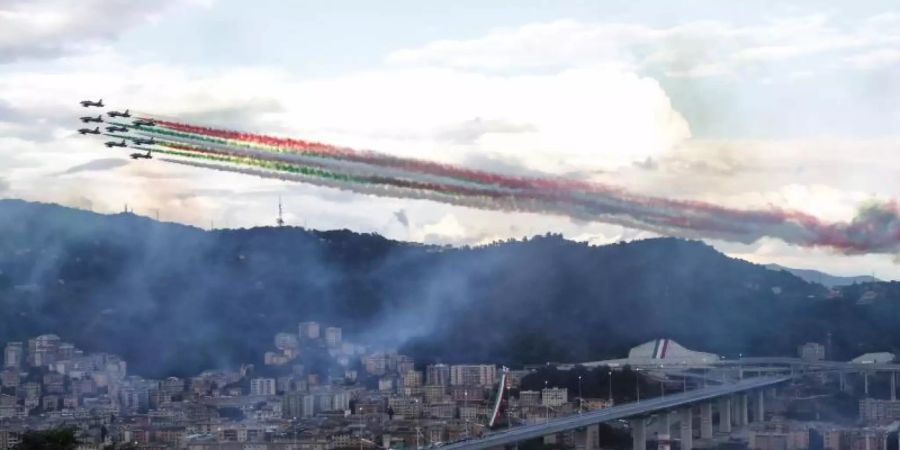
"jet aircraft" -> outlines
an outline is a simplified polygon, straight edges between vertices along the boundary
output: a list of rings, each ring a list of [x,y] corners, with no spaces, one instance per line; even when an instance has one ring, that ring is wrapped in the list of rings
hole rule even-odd
[[[130,113],[128,109],[127,108],[124,112],[114,111],[110,111],[106,114],[110,117],[120,117],[127,118],[131,117]]]
[[[135,138],[133,139],[133,143],[137,145],[155,145],[156,143],[155,139],[151,137],[150,139],[139,138]]]
[[[147,154],[139,153],[133,153],[129,156],[134,160],[141,159],[152,159],[152,155],[149,149],[146,153]]]
[[[99,107],[104,107],[103,101],[102,98],[100,100],[95,102],[90,100],[84,100],[80,102],[81,106],[86,107],[92,107],[90,106]]]
[[[82,128],[77,131],[82,135],[89,134],[95,134],[97,135],[102,134],[101,133],[98,126],[93,129],[87,128]]]
[[[88,116],[80,117],[80,120],[84,123],[94,122],[98,123],[102,123],[103,121],[102,117],[103,116],[99,115],[96,117],[92,117]]]
[[[133,121],[134,126],[152,126],[156,125],[155,121],[142,119],[138,119]]]
[[[109,132],[127,132],[128,128],[124,126],[114,125],[110,126],[107,126],[106,129]]]
[[[118,147],[126,147],[127,145],[126,141],[123,138],[121,142],[112,141],[108,141],[104,144],[107,148]]]

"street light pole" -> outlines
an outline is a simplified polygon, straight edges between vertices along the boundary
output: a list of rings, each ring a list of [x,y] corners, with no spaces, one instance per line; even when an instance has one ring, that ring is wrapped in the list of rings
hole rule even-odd
[[[469,419],[468,412],[469,414],[468,407],[468,392],[467,388],[464,392],[464,408],[466,412],[465,425],[465,434],[467,440],[469,437]]]
[[[609,406],[612,406],[613,402],[612,391],[612,370],[608,371],[608,402]]]
[[[582,383],[582,376],[580,375],[578,376],[579,386],[579,414],[581,414],[583,409],[583,404]]]
[[[546,422],[549,422],[549,399],[544,400],[542,394],[542,401],[544,402],[545,406],[546,418]],[[545,394],[548,389],[548,380],[545,380],[545,385],[544,392]]]

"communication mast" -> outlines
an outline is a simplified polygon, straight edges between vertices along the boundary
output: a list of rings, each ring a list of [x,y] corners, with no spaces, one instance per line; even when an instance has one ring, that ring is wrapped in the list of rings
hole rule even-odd
[[[279,195],[278,210],[278,216],[276,222],[279,227],[284,226],[285,222],[283,219],[283,211],[281,198]]]

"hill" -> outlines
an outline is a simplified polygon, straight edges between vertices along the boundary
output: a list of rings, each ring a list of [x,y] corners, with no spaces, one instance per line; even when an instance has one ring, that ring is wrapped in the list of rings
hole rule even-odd
[[[837,276],[816,270],[804,269],[797,269],[785,267],[777,264],[768,264],[764,267],[774,270],[779,271],[783,270],[793,274],[800,278],[812,283],[817,283],[829,288],[844,286],[860,283],[867,283],[877,282],[881,281],[872,276],[862,275],[864,276]]]
[[[118,353],[127,359],[131,371],[150,376],[195,373],[203,369],[259,361],[277,331],[293,331],[302,320],[316,320],[343,327],[347,337],[372,345],[398,345],[421,361],[487,361],[510,364],[604,359],[624,355],[630,346],[660,336],[671,337],[689,347],[727,354],[792,354],[798,344],[833,333],[834,355],[847,358],[868,350],[892,350],[900,341],[900,334],[887,318],[900,316],[895,284],[880,283],[876,302],[858,302],[865,292],[848,292],[845,298],[790,274],[728,257],[700,242],[671,239],[655,239],[595,247],[550,235],[474,248],[437,247],[392,241],[376,235],[339,231],[315,231],[289,227],[207,231],[182,225],[161,223],[130,214],[102,215],[55,206],[7,200],[0,203],[0,342],[53,332],[85,349]]]

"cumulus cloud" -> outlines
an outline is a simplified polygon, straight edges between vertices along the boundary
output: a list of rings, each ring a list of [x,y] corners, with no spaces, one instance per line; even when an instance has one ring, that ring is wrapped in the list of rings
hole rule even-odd
[[[528,69],[567,67],[588,64],[609,64],[658,71],[672,77],[702,78],[737,74],[787,60],[824,55],[835,55],[851,58],[884,58],[884,54],[865,57],[867,53],[880,46],[895,46],[900,38],[900,28],[888,26],[896,19],[891,15],[882,15],[845,25],[839,24],[827,15],[815,14],[806,16],[772,19],[760,24],[739,26],[715,20],[689,22],[671,27],[655,27],[634,23],[588,23],[570,19],[495,30],[486,36],[467,40],[440,40],[420,47],[397,50],[386,57],[389,63],[401,65],[419,65],[491,70]],[[828,60],[818,66],[829,67]]]
[[[53,57],[70,52],[87,50],[111,41],[132,27],[152,19],[172,4],[190,2],[190,0],[164,0],[151,2],[123,0],[84,0],[75,2],[63,0],[8,0],[0,3],[0,64],[22,58]]]
[[[444,140],[458,144],[474,144],[485,135],[495,133],[526,133],[539,131],[534,125],[522,123],[514,123],[501,119],[497,120],[477,118],[460,123],[452,125],[438,132],[437,140]]]
[[[845,58],[846,62],[859,69],[868,70],[894,65],[900,64],[900,48],[880,48]]]

